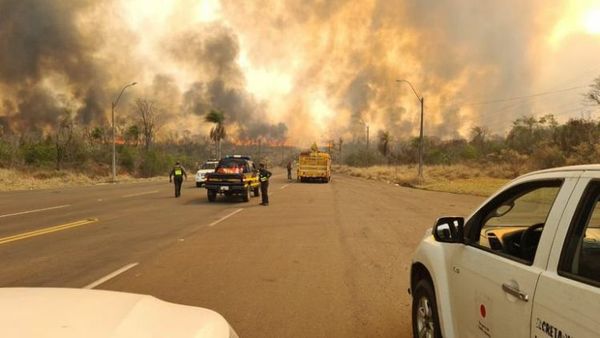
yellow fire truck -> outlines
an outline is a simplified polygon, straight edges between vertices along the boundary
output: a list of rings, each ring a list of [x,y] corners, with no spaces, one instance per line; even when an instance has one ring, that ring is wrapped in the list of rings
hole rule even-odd
[[[299,157],[297,173],[297,179],[302,182],[313,180],[321,181],[326,183],[330,181],[331,177],[331,158],[328,153],[319,151],[313,149],[313,150],[300,153]]]

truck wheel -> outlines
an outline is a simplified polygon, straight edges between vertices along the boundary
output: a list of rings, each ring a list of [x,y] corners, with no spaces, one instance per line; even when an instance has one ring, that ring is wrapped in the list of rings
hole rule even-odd
[[[248,202],[250,199],[250,187],[246,187],[242,193],[242,199],[244,202]]]
[[[442,338],[439,322],[439,318],[437,308],[437,304],[433,287],[431,283],[428,279],[421,279],[416,285],[413,291],[412,304],[412,317],[413,337],[421,337]]]
[[[210,202],[214,202],[216,200],[217,192],[213,190],[207,190],[207,195],[209,203]]]
[[[196,182],[196,187],[200,187],[203,185],[199,182]]]
[[[254,197],[258,197],[260,195],[260,191],[259,187],[257,187],[253,189],[253,191]]]

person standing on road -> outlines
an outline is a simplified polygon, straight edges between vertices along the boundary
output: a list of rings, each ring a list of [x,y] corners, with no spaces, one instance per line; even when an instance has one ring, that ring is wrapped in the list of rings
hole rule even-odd
[[[273,174],[269,171],[265,169],[265,165],[261,162],[259,165],[259,176],[261,193],[262,201],[261,205],[266,206],[269,204],[268,193],[269,179],[272,175]]]
[[[290,160],[287,165],[287,172],[288,180],[292,180],[292,163]]]
[[[184,177],[187,181],[187,174],[185,170],[181,165],[179,161],[177,161],[175,165],[171,171],[169,175],[169,181],[171,183],[174,177],[175,195],[176,198],[180,197],[181,193],[181,188]]]

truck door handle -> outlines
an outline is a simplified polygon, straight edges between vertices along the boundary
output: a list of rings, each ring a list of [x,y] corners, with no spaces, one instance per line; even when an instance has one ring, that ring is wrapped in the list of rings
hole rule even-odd
[[[529,298],[528,295],[523,292],[519,290],[519,288],[503,282],[502,287],[503,291],[513,296],[522,301],[527,302],[528,302]]]

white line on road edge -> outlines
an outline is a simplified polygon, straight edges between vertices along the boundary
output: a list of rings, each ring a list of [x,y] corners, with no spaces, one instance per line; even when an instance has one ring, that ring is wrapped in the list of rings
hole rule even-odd
[[[123,273],[139,264],[140,263],[136,262],[127,265],[105,276],[90,284],[83,287],[83,289],[92,289]]]
[[[284,189],[285,188],[291,184],[286,184],[284,185],[281,187],[280,186],[280,190]]]
[[[0,218],[8,217],[10,216],[14,216],[32,213],[40,212],[45,211],[62,208],[68,207],[71,205],[69,204],[65,204],[67,205],[62,205],[51,207],[39,209],[32,210],[14,213],[10,214],[0,215]]]
[[[209,224],[208,226],[211,227],[221,222],[238,213],[244,210],[245,209],[240,208],[225,216]]]
[[[155,191],[150,191],[137,193],[125,195],[121,196],[124,198],[140,196],[144,195],[157,193],[160,191],[156,190],[153,190]]]

